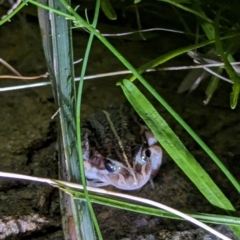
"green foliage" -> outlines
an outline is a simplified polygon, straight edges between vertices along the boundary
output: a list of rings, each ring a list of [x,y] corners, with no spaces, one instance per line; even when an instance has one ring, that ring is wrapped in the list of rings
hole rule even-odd
[[[117,15],[110,1],[111,0],[101,0],[101,8],[106,16],[111,20],[115,20],[117,19]]]

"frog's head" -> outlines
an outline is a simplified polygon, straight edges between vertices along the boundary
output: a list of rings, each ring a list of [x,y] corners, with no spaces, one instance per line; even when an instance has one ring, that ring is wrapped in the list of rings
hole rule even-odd
[[[85,173],[88,180],[88,186],[98,187],[112,185],[120,189],[127,190],[133,190],[138,189],[145,185],[150,179],[150,178],[155,176],[159,169],[161,165],[162,161],[162,150],[161,148],[152,134],[149,130],[145,130],[144,133],[147,143],[140,145],[135,154],[129,159],[128,155],[123,147],[119,157],[122,161],[108,157],[106,158],[96,151],[92,157],[85,161]]]

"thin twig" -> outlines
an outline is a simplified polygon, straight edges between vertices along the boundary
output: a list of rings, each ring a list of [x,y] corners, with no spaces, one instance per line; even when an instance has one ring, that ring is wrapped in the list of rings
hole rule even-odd
[[[20,76],[6,75],[0,75],[0,79],[13,79],[28,80],[33,80],[41,78],[46,78],[50,75],[47,73],[44,74],[36,76],[29,77],[25,76],[21,76],[20,74]]]
[[[19,76],[20,76],[22,75],[9,64],[4,60],[1,58],[0,59],[0,63],[1,63],[5,66],[16,75]]]
[[[214,67],[219,67],[224,66],[224,63],[213,63],[211,64],[194,65],[190,66],[180,66],[168,67],[152,69],[148,69],[146,72],[166,71],[173,71],[184,70],[195,69],[204,68],[209,67],[207,68]],[[30,88],[48,86],[46,85],[50,85],[50,82],[38,82],[40,83],[28,84],[20,86],[12,86],[8,87],[0,88],[0,92],[7,91],[17,90]],[[85,75],[84,80],[89,80],[99,78],[116,76],[121,75],[129,74],[132,72],[128,70],[122,70],[124,71],[120,71],[105,73],[97,74],[86,76]],[[222,77],[222,80],[232,83],[231,80]],[[240,62],[233,62],[235,63],[230,63],[233,65],[240,65]],[[79,81],[81,79],[79,78],[75,78],[75,81]],[[1,74],[0,77],[1,79]]]

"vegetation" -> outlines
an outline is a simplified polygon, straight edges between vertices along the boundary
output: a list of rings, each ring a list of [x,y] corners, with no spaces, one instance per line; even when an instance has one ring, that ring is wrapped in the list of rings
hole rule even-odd
[[[133,6],[134,12],[138,17],[138,26],[141,33],[141,20],[137,10],[142,8],[155,14],[161,14],[164,8],[171,9],[179,16],[178,21],[182,23],[185,32],[189,38],[189,45],[159,56],[136,69],[112,46],[106,38],[96,30],[100,6],[108,18],[112,20],[118,19],[113,5],[107,0],[97,1],[93,23],[90,23],[87,15],[84,17],[79,15],[76,8],[72,8],[67,1],[62,0],[54,6],[49,6],[34,0],[26,0],[21,2],[11,13],[1,20],[0,24],[3,24],[27,4],[32,4],[57,16],[62,16],[61,20],[71,24],[76,28],[85,28],[89,33],[89,39],[83,62],[80,77],[81,81],[75,96],[74,78],[72,81],[72,85],[68,92],[76,99],[75,113],[71,113],[71,108],[68,112],[70,119],[75,119],[72,129],[76,129],[76,136],[67,136],[70,142],[63,142],[67,146],[77,135],[77,152],[79,160],[78,165],[78,180],[84,185],[82,194],[77,190],[58,182],[55,185],[76,198],[85,199],[89,203],[85,207],[90,210],[92,220],[99,238],[102,239],[100,230],[91,204],[95,202],[130,210],[128,203],[115,200],[111,197],[103,197],[96,194],[89,194],[86,185],[81,147],[81,127],[80,123],[81,115],[81,100],[85,74],[92,42],[94,37],[98,38],[122,63],[133,74],[127,79],[120,80],[116,85],[121,87],[125,96],[152,131],[160,143],[176,163],[212,205],[223,210],[229,217],[211,215],[201,218],[201,214],[194,215],[201,220],[212,223],[228,224],[240,239],[239,218],[235,219],[230,217],[235,212],[234,206],[224,195],[219,188],[183,144],[150,102],[135,85],[134,81],[139,81],[192,137],[218,166],[233,185],[238,193],[240,192],[240,185],[234,177],[214,153],[162,97],[154,89],[141,74],[148,69],[156,67],[180,55],[199,50],[193,57],[202,64],[211,63],[223,63],[217,69],[215,68],[206,90],[207,98],[206,103],[208,103],[216,90],[222,75],[225,70],[233,87],[230,96],[230,106],[233,110],[237,106],[240,89],[240,73],[237,68],[233,66],[234,56],[238,49],[239,28],[237,24],[239,16],[235,9],[240,9],[237,1],[231,5],[220,2],[183,0],[183,1],[166,0],[156,1],[141,1],[129,2],[129,8]],[[59,61],[59,68],[65,68],[74,69],[67,64],[73,64],[70,56],[68,61],[58,60],[65,50],[57,47],[52,51],[57,53],[53,56]],[[154,215],[159,215],[159,210],[147,207],[133,203],[131,210]],[[192,83],[187,77],[183,80],[184,90],[191,90],[197,88],[196,81]],[[71,33],[64,31],[69,27],[67,23],[64,30],[61,24],[58,29],[60,37],[65,34],[65,41],[71,41]],[[61,79],[60,74],[55,72],[54,81],[59,81],[64,85],[65,77]],[[192,77],[201,81],[205,78],[192,70]],[[64,102],[57,89],[54,89],[55,95],[59,102]],[[178,218],[164,211],[160,213],[162,217]],[[60,110],[61,124],[68,124],[63,120],[65,113]],[[67,133],[62,126],[62,138],[66,137]],[[187,19],[191,19],[194,24],[188,25]],[[208,55],[209,51],[213,51],[213,55]],[[68,164],[72,164],[70,156]],[[75,220],[79,213],[75,212]],[[56,18],[56,28],[59,23]],[[57,45],[59,40],[55,39]]]

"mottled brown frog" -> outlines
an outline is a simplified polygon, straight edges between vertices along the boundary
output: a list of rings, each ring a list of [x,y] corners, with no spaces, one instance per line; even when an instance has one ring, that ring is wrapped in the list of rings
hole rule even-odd
[[[117,108],[110,108],[106,110],[101,110],[97,111],[82,122],[82,145],[85,173],[87,180],[87,185],[95,187],[100,187],[109,185],[113,185],[117,188],[125,190],[133,190],[141,188],[143,186],[157,174],[162,162],[162,150],[152,133],[142,122],[136,113],[128,108],[122,106]]]

